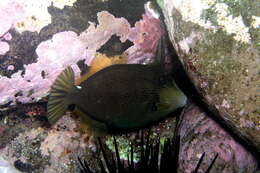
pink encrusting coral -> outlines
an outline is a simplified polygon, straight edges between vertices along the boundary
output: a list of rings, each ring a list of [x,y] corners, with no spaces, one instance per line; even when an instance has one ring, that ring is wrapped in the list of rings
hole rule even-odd
[[[9,49],[9,44],[7,42],[1,41],[0,42],[0,55],[2,55],[6,53]]]
[[[47,136],[43,142],[42,142],[40,147],[41,153],[45,156],[50,156],[50,161],[51,165],[47,166],[45,169],[44,173],[50,173],[63,172],[63,171],[66,167],[65,165],[69,163],[70,161],[70,156],[73,155],[72,151],[76,152],[81,150],[84,151],[86,147],[86,141],[85,143],[82,137],[81,139],[80,133],[75,131],[76,127],[75,121],[69,117],[67,116],[63,116],[53,128],[52,130],[48,132]],[[63,166],[59,163],[64,163]]]
[[[143,19],[135,23],[135,27],[132,28],[129,37],[130,41],[132,41],[136,47],[137,47],[143,51],[143,52],[154,53],[155,53],[157,46],[159,38],[160,39],[163,32],[163,31],[161,28],[161,21],[157,18],[150,12],[146,4],[145,9],[146,13],[142,15]]]
[[[89,50],[97,50],[108,41],[111,37],[114,34],[121,37],[120,38],[121,42],[125,42],[127,39],[130,32],[130,25],[126,19],[122,18],[115,18],[113,15],[106,11],[104,11],[97,14],[98,20],[100,24],[96,27],[95,27],[94,23],[90,23],[90,25],[86,31],[80,34],[79,39],[86,45]],[[89,65],[92,60],[92,58],[88,58],[90,59],[86,59],[86,64],[88,64]]]
[[[59,73],[63,70],[68,66],[72,66],[73,69],[76,74],[79,74],[79,69],[76,63],[80,60],[85,60],[88,65],[93,58],[96,52],[96,49],[103,45],[113,34],[117,34],[122,36],[122,40],[126,40],[127,36],[123,34],[127,28],[128,25],[130,31],[130,25],[126,22],[122,22],[119,20],[116,20],[112,15],[107,12],[98,13],[99,19],[98,17],[99,22],[105,21],[114,23],[118,21],[120,22],[116,25],[119,29],[113,29],[109,30],[101,24],[96,27],[92,24],[88,29],[79,36],[75,33],[71,31],[64,32],[58,33],[53,36],[51,40],[44,41],[37,47],[36,52],[38,56],[37,62],[32,64],[26,65],[24,66],[26,70],[24,76],[22,76],[20,71],[12,75],[11,78],[4,77],[0,77],[1,82],[0,87],[0,103],[5,103],[9,101],[13,101],[17,100],[23,102],[28,102],[33,101],[32,98],[38,98],[43,96],[47,94],[50,87],[53,82]],[[86,35],[95,36],[95,34],[100,36],[103,40],[97,40],[94,47],[91,39],[86,39]],[[13,96],[18,92],[22,92],[22,95],[17,97]],[[120,27],[124,30],[122,33]],[[114,21],[109,21],[110,18]],[[101,33],[108,33],[105,35]]]
[[[25,19],[25,10],[23,5],[19,3],[14,0],[8,0],[6,1],[1,1],[0,4],[0,25],[0,37],[4,35],[12,26],[13,25],[17,22],[21,21]]]
[[[52,128],[51,130],[40,127],[36,128],[32,128],[26,127],[25,130],[20,131],[18,136],[14,137],[11,141],[6,144],[4,148],[0,148],[0,173],[6,170],[13,168],[15,161],[19,159],[20,161],[29,165],[38,165],[34,163],[36,162],[42,163],[38,167],[44,167],[44,170],[41,168],[35,172],[53,173],[62,172],[69,169],[68,168],[71,163],[71,160],[75,158],[79,155],[86,152],[86,147],[92,147],[86,144],[88,144],[85,140],[77,130],[76,123],[70,116],[63,116]],[[24,123],[23,126],[27,126]],[[74,171],[68,171],[71,172],[76,172]],[[1,133],[1,127],[0,130]]]
[[[25,91],[33,87],[34,91],[31,97],[37,98],[46,95],[53,81],[57,76],[60,72],[68,66],[72,66],[74,72],[78,75],[80,71],[78,67],[75,63],[79,60],[86,58],[91,58],[92,55],[87,53],[87,50],[82,42],[78,38],[77,34],[71,31],[63,32],[55,34],[52,39],[47,41],[43,42],[37,47],[36,52],[39,57],[37,63],[30,64],[25,66],[26,71],[24,75],[23,80],[27,82],[28,87]],[[34,85],[30,87],[30,83]],[[19,98],[23,98],[22,96]]]
[[[193,103],[187,107],[183,116],[182,123],[180,126],[180,132],[181,142],[180,147],[180,156],[179,160],[181,164],[179,165],[180,172],[192,172],[199,159],[203,152],[207,153],[203,162],[207,165],[213,159],[216,154],[218,154],[218,158],[215,163],[211,171],[212,173],[219,172],[228,173],[233,172],[237,172],[245,170],[241,172],[253,172],[257,166],[257,159],[243,146],[239,143],[226,131],[216,122],[208,116],[196,105]]]
[[[36,52],[39,57],[36,63],[25,65],[25,73],[23,77],[20,71],[14,74],[9,78],[0,75],[1,84],[0,85],[0,104],[4,104],[10,101],[14,102],[16,100],[23,102],[28,102],[33,101],[33,98],[38,98],[46,95],[53,81],[60,72],[67,66],[71,65],[76,73],[79,74],[79,69],[75,63],[79,60],[85,59],[87,65],[90,63],[95,54],[97,49],[101,46],[114,34],[122,36],[122,41],[126,39],[131,26],[128,23],[125,19],[117,19],[112,15],[107,12],[100,12],[98,15],[98,20],[100,24],[96,28],[93,23],[86,31],[81,34],[80,40],[77,34],[71,31],[59,33],[55,34],[52,39],[41,43],[37,48]],[[10,0],[6,1],[0,2],[0,37],[6,40],[10,40],[12,38],[8,31],[11,27],[13,27],[17,22],[25,20],[26,14],[26,7],[23,3]],[[7,42],[0,41],[0,55],[4,54],[9,50],[9,46]],[[114,24],[109,31],[107,26],[110,26],[111,22]],[[19,92],[23,94],[15,98],[15,96]],[[99,40],[95,40],[91,38],[99,38]],[[90,37],[86,40],[86,35]],[[106,35],[102,34],[106,32]]]
[[[9,32],[5,34],[4,33],[3,38],[6,40],[11,40],[12,38],[12,36]]]
[[[161,37],[162,36],[164,31],[163,31],[161,22],[158,17],[154,15],[151,11],[148,4],[145,4],[145,14],[141,15],[143,19],[135,23],[135,27],[131,28],[131,31],[128,39],[134,43],[134,45],[126,50],[125,53],[128,57],[128,63],[137,63],[141,62],[145,63],[149,63],[153,57],[157,49],[158,42]]]
[[[21,102],[31,102],[36,101],[40,98],[47,95],[50,87],[59,73],[64,70],[67,66],[71,66],[76,74],[79,75],[80,70],[76,63],[80,60],[84,60],[87,65],[89,66],[96,53],[96,51],[110,39],[112,35],[116,35],[120,37],[121,43],[129,39],[135,44],[125,52],[129,59],[129,63],[135,63],[134,59],[143,59],[145,58],[150,60],[154,55],[158,41],[162,34],[160,23],[160,20],[152,16],[149,12],[146,5],[146,12],[143,16],[143,19],[136,23],[135,27],[132,28],[126,19],[113,17],[113,15],[106,11],[99,12],[97,15],[99,24],[97,26],[93,23],[83,32],[78,36],[75,32],[69,31],[61,32],[53,35],[52,39],[43,42],[39,44],[36,50],[38,57],[37,62],[32,64],[24,65],[25,69],[24,76],[20,70],[9,78],[0,75],[1,84],[0,82],[0,104],[4,104],[11,101],[13,104],[17,100]],[[16,97],[14,94],[21,93]],[[6,29],[10,29],[9,25]],[[2,31],[3,35],[6,31]]]

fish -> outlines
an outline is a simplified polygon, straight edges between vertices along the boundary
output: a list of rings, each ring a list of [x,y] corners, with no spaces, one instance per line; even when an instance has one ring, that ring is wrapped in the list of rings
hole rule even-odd
[[[75,83],[74,71],[71,67],[67,67],[64,71],[59,74],[51,88],[47,106],[47,118],[50,124],[52,125],[62,117],[69,106],[73,105],[81,112],[80,116],[87,122],[96,128],[104,131],[117,130],[123,130],[136,129],[147,125],[163,118],[178,108],[182,107],[186,104],[187,98],[175,83],[170,74],[166,74],[163,67],[163,63],[158,61],[163,60],[165,55],[159,45],[156,57],[160,60],[148,65],[140,64],[117,64],[111,65],[100,70],[86,79],[86,80],[77,85]]]

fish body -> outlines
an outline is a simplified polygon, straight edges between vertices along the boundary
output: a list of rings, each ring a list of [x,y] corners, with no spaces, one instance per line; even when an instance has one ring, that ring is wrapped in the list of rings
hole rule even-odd
[[[162,118],[177,108],[183,106],[186,102],[186,96],[178,89],[173,80],[162,81],[165,76],[159,69],[154,66],[137,64],[117,64],[105,68],[99,71],[77,86],[73,85],[73,78],[74,74],[72,69],[69,67],[63,72],[59,76],[53,85],[48,104],[48,118],[51,123],[54,123],[63,114],[68,105],[74,104],[79,109],[92,119],[98,122],[104,123],[109,128],[128,129],[140,127]]]
[[[104,127],[108,129],[132,129],[141,127],[158,120],[164,117],[168,114],[176,109],[185,105],[187,98],[176,85],[170,75],[166,75],[163,67],[161,61],[164,57],[163,48],[159,48],[157,54],[159,58],[157,62],[149,65],[135,64],[117,64],[106,67],[97,72],[78,85],[75,85],[74,73],[71,67],[66,68],[57,78],[51,88],[47,107],[48,111],[47,117],[50,123],[53,124],[63,115],[69,105],[74,105],[82,112],[81,116],[88,122],[92,121],[91,124],[96,124],[97,127]]]
[[[139,64],[122,64],[118,65],[113,65],[98,72],[89,78],[81,84],[71,97],[72,102],[81,110],[95,120],[106,123],[109,126],[117,128],[131,128],[139,126],[150,116],[146,117],[147,113],[151,113],[155,111],[157,102],[159,101],[159,75],[155,72],[158,72],[147,66]]]

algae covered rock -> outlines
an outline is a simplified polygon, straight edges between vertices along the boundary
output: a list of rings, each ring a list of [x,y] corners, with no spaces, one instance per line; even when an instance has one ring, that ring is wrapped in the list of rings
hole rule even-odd
[[[236,1],[224,0],[220,1],[214,0],[184,0],[180,1],[168,0],[163,0],[159,2],[163,10],[167,27],[171,40],[182,63],[188,75],[192,81],[203,100],[218,119],[223,120],[225,125],[245,142],[250,146],[260,152],[260,126],[259,103],[259,71],[260,67],[259,48],[259,11],[257,7],[257,1],[249,0],[240,0]]]

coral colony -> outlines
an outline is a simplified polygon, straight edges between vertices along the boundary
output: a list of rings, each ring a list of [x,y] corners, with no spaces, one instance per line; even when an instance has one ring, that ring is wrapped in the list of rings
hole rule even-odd
[[[152,58],[159,39],[162,34],[162,31],[160,25],[160,20],[152,15],[147,5],[145,5],[145,13],[142,20],[138,21],[132,29],[126,18],[115,18],[113,15],[106,11],[102,11],[97,14],[98,24],[96,25],[90,22],[90,26],[78,36],[75,32],[69,31],[61,32],[56,34],[49,40],[40,43],[36,49],[36,52],[38,56],[37,62],[32,64],[24,65],[25,71],[23,75],[21,70],[14,74],[9,78],[4,76],[0,76],[0,105],[12,102],[13,105],[17,101],[24,103],[33,102],[47,95],[50,87],[58,74],[68,66],[72,67],[77,76],[79,76],[80,70],[76,63],[80,60],[84,60],[86,65],[90,65],[98,49],[108,41],[112,35],[116,35],[120,37],[121,42],[125,42],[127,39],[133,42],[135,44],[125,51],[124,55],[128,56],[128,63],[137,63],[144,59],[148,60]],[[4,40],[12,38],[8,31],[20,21],[24,19],[26,8],[23,3],[15,2],[6,5],[7,9],[1,12],[3,17],[12,12],[12,10],[18,10],[13,17],[7,20],[1,20],[0,25],[0,54],[3,54],[9,50],[9,44]],[[45,73],[44,77],[40,74]],[[20,92],[19,96],[15,95]]]

